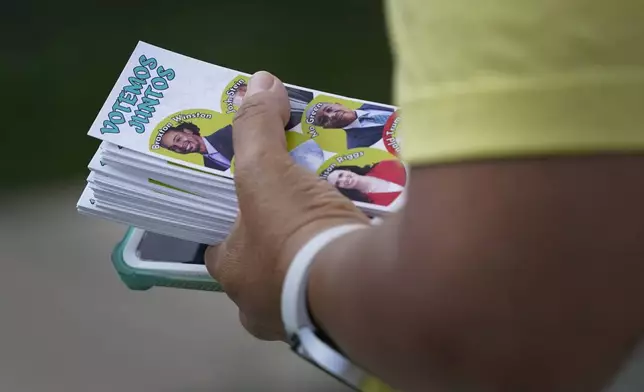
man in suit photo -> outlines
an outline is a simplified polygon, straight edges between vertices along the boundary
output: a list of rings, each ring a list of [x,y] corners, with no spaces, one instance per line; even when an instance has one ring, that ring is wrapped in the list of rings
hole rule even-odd
[[[203,156],[204,162],[204,166],[218,170],[225,171],[230,168],[234,154],[232,134],[232,125],[228,125],[205,137],[201,135],[199,127],[197,125],[187,122],[182,122],[176,126],[168,129],[161,138],[160,146],[174,152],[181,154],[199,153]]]
[[[340,103],[325,102],[321,102],[308,108],[306,112],[306,119],[310,124],[327,129],[343,129],[346,134],[348,149],[371,146],[376,143],[382,138],[384,127],[387,121],[393,113],[395,109],[366,103],[355,110],[351,109]]]
[[[184,122],[170,128],[162,135],[159,145],[163,148],[181,154],[199,153],[203,156],[204,166],[224,172],[230,168],[234,153],[232,133],[232,125],[228,125],[207,136],[201,136],[200,130],[197,125],[188,122]],[[334,154],[323,150],[312,139],[292,149],[289,153],[294,162],[314,172],[320,167],[325,160]]]

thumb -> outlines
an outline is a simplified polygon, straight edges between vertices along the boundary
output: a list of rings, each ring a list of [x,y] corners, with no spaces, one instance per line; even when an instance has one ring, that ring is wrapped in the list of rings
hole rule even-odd
[[[237,167],[261,161],[261,157],[287,154],[284,128],[290,115],[290,106],[286,90],[282,82],[270,73],[261,71],[253,75],[249,82],[246,95],[233,121],[233,140]]]

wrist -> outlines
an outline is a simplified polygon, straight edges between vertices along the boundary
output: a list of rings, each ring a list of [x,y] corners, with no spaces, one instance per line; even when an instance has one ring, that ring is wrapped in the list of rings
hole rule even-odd
[[[344,222],[335,225],[325,226],[311,235],[295,254],[286,272],[282,286],[281,305],[282,317],[287,336],[296,332],[301,328],[306,327],[316,331],[317,327],[313,322],[309,306],[309,299],[308,295],[311,269],[320,251],[345,235],[361,229],[368,228],[368,224],[352,222],[348,223]]]
[[[278,257],[281,277],[280,286],[283,290],[284,280],[293,261],[299,251],[318,234],[331,228],[344,225],[369,225],[369,219],[363,219],[359,216],[344,215],[336,218],[317,219],[308,224],[303,225],[289,236],[281,247],[281,251]],[[313,259],[311,266],[316,263]]]
[[[287,273],[282,294],[282,315],[289,343],[295,353],[351,386],[360,390],[369,385],[390,390],[383,382],[349,359],[356,352],[356,342],[370,340],[370,331],[361,328],[362,332],[357,332],[351,321],[365,319],[360,314],[360,306],[364,301],[363,296],[353,295],[361,292],[362,258],[351,257],[352,252],[367,247],[374,232],[382,230],[363,223],[359,224],[334,226],[314,235],[297,253]],[[293,276],[299,277],[295,286]],[[329,336],[333,336],[333,344]],[[364,353],[360,357],[364,360]]]
[[[332,280],[333,272],[335,269],[334,260],[327,260],[327,262],[319,262],[319,257],[318,262],[314,261],[311,266],[308,278],[306,284],[306,297],[308,314],[320,337],[324,341],[339,352],[344,354],[344,350],[340,346],[338,342],[332,337],[329,329],[329,325],[334,323],[328,319],[335,316],[328,313],[329,305],[329,290],[333,290],[333,285],[328,284]],[[336,241],[341,241],[341,238]]]
[[[331,244],[320,251],[317,258],[311,263],[306,290],[308,311],[312,321],[328,343],[332,345],[340,352],[346,351],[342,341],[345,323],[354,318],[361,310],[358,305],[359,300],[355,295],[363,275],[360,270],[360,259],[346,256],[351,254],[351,250],[361,246],[361,238],[368,237],[372,230],[360,230],[349,233],[342,237],[337,239]]]
[[[369,227],[369,225],[360,224],[344,224],[331,227],[316,234],[297,252],[287,272],[284,282],[281,300],[282,317],[289,343],[295,353],[329,373],[350,386],[358,390],[367,383],[377,381],[375,378],[351,362],[329,343],[325,335],[313,321],[308,306],[308,286],[311,267],[318,253],[334,241],[349,233]]]

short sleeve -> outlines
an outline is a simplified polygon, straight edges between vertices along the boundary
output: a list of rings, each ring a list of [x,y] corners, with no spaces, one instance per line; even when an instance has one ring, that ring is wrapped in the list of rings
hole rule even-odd
[[[396,104],[401,108],[401,135],[403,156],[411,165],[486,158],[538,155],[644,151],[644,0],[597,1],[593,0],[490,0],[483,2],[472,0],[388,0],[387,13],[395,67],[394,87]]]

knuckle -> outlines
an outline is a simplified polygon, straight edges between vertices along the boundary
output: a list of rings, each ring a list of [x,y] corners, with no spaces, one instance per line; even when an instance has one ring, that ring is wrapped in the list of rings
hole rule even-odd
[[[238,314],[239,321],[243,328],[249,332],[252,335],[256,337],[256,332],[257,332],[249,318],[245,313],[240,310]]]
[[[228,296],[234,301],[238,298],[243,285],[244,273],[242,259],[245,252],[243,227],[239,215],[227,239],[221,245],[208,247],[205,253],[205,261],[206,267],[209,273],[222,287]]]
[[[221,283],[222,288],[224,292],[233,302],[237,304],[239,301],[240,294],[239,285],[234,282],[229,281],[225,283]]]
[[[206,250],[205,259],[206,268],[208,272],[217,282],[221,284],[225,292],[230,296],[236,292],[235,272],[233,267],[234,261],[230,258],[233,256],[229,250],[226,243],[223,243],[217,247],[210,247]]]
[[[267,341],[278,340],[279,336],[273,331],[269,328],[265,327],[262,323],[253,318],[248,316],[240,310],[239,313],[239,319],[240,323],[245,330],[256,339]]]

